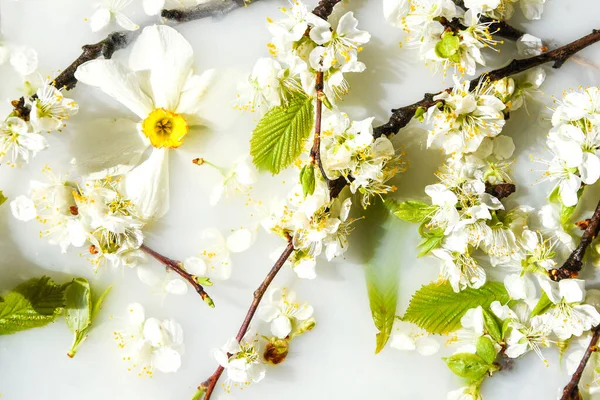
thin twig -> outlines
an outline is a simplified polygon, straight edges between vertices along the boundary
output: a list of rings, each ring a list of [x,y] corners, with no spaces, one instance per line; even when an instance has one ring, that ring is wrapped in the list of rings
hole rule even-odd
[[[215,307],[214,303],[210,296],[206,292],[203,286],[198,283],[193,275],[184,270],[182,263],[165,256],[150,248],[147,245],[143,244],[139,249],[151,256],[161,263],[166,267],[179,275],[191,285],[201,297],[206,304],[213,308]]]
[[[164,9],[161,11],[161,15],[164,19],[182,23],[213,16],[218,17],[223,16],[236,9],[244,7],[259,0],[214,0],[207,3],[197,4],[199,5],[183,9]]]
[[[522,72],[549,62],[554,62],[553,68],[559,68],[563,65],[565,61],[578,52],[595,43],[600,41],[600,30],[594,30],[591,34],[585,36],[566,45],[540,55],[520,60],[514,60],[504,67],[488,72],[484,73],[477,78],[471,80],[470,87],[472,90],[478,85],[481,80],[489,79],[491,81],[495,81]],[[414,116],[416,111],[420,108],[427,109],[438,102],[433,98],[440,93],[434,94],[428,93],[424,95],[423,99],[410,105],[400,108],[392,110],[392,114],[388,122],[374,129],[374,136],[397,134],[399,130],[407,125]],[[450,92],[453,88],[449,88],[444,91]]]
[[[240,343],[248,330],[251,322],[266,291],[274,279],[294,250],[291,238],[289,238],[288,243],[285,249],[273,266],[259,287],[255,290],[253,300],[250,306],[242,324],[237,334],[236,339]],[[200,386],[199,390],[205,391],[205,400],[209,400],[221,375],[224,371],[223,367],[219,366],[213,374]]]
[[[322,108],[323,104],[322,100],[324,95],[323,90],[323,71],[316,72],[316,105],[315,130],[314,139],[310,154],[311,161],[318,166],[322,176],[328,185],[330,181],[323,166],[321,158],[320,140],[322,120]]]
[[[565,387],[562,395],[561,400],[572,400],[581,399],[578,386],[585,368],[593,352],[598,351],[598,349],[596,346],[600,337],[600,326],[596,326],[593,330],[593,335],[581,361],[577,369],[569,382]]]
[[[585,229],[578,246],[569,256],[565,262],[560,268],[551,270],[549,272],[551,279],[558,281],[565,279],[577,277],[583,266],[583,259],[588,248],[600,231],[600,201],[596,208]]]

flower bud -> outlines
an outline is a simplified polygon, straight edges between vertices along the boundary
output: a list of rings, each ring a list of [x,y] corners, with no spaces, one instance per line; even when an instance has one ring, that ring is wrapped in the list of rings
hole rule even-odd
[[[276,365],[282,363],[286,358],[288,354],[289,350],[289,343],[287,339],[280,339],[275,337],[271,337],[268,342],[263,356],[266,361],[272,364]]]
[[[296,336],[301,335],[307,332],[312,330],[315,326],[316,322],[314,318],[309,318],[301,323],[297,328],[293,336]]]

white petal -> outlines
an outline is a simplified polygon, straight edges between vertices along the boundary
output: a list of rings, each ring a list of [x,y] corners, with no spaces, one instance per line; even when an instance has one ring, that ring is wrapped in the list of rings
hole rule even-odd
[[[144,309],[142,305],[138,303],[132,303],[127,306],[127,312],[128,310],[127,317],[129,323],[135,326],[140,325],[144,322],[145,318],[145,313]]]
[[[79,174],[84,175],[91,179],[102,179],[107,176],[117,176],[128,172],[138,164],[147,146],[141,138],[137,131],[136,122],[126,119],[99,119],[88,121],[84,124],[75,124],[74,129],[79,133],[71,138],[70,143],[72,153],[77,155],[73,162]]]
[[[175,111],[178,106],[182,89],[192,72],[193,56],[193,49],[184,37],[174,29],[165,25],[154,25],[145,28],[133,46],[129,59],[129,67],[135,71],[150,70],[150,82],[153,94],[155,107]]]
[[[160,276],[156,273],[156,268],[146,265],[142,265],[137,267],[137,274],[140,281],[147,285],[152,287],[156,287],[160,284],[162,280]]]
[[[250,247],[253,241],[253,237],[252,233],[249,229],[243,228],[236,231],[227,237],[227,246],[230,251],[234,253],[237,253],[245,251]]]
[[[292,327],[290,319],[288,317],[281,315],[273,320],[271,323],[271,330],[272,334],[281,339],[283,339],[289,335],[291,331]]]
[[[20,74],[24,76],[31,74],[37,69],[38,65],[38,57],[37,53],[33,48],[27,47],[18,47],[12,50],[10,56],[10,63],[16,71]]]
[[[171,280],[166,284],[165,289],[165,291],[172,294],[179,295],[184,295],[186,294],[188,290],[188,286],[184,280],[178,278],[176,279]]]
[[[187,80],[182,90],[176,112],[183,114],[189,114],[193,115],[198,114],[202,106],[202,101],[207,90],[211,85],[214,80],[216,74],[216,70],[208,70],[200,75],[193,75]],[[200,116],[201,121],[204,116]]]
[[[307,304],[300,306],[298,310],[294,313],[294,316],[297,320],[304,321],[308,319],[313,315],[314,311],[313,307]]]
[[[31,199],[25,196],[19,196],[10,203],[12,213],[15,218],[21,221],[29,221],[35,219],[37,216],[37,211],[35,205]]]
[[[179,353],[173,349],[168,347],[162,347],[153,351],[152,358],[152,366],[158,370],[165,373],[172,373],[177,371],[181,366],[181,357]]]
[[[270,322],[272,321],[279,316],[280,316],[281,312],[279,308],[274,306],[268,305],[264,306],[261,306],[258,310],[258,315],[260,319],[266,322]]]
[[[301,261],[293,268],[299,278],[308,279],[316,279],[316,273],[315,269],[316,265],[316,261],[311,258],[307,259],[304,259]]]
[[[165,320],[161,323],[161,327],[165,335],[168,342],[172,345],[179,345],[183,344],[183,330],[180,324],[176,322],[176,321],[172,319],[167,319],[169,320]]]
[[[582,302],[585,297],[585,281],[577,279],[564,279],[558,282],[560,296],[565,299],[566,303],[577,303]]]
[[[165,0],[143,0],[143,4],[144,12],[149,15],[158,15],[164,7],[165,5]]]
[[[191,274],[201,277],[205,277],[207,270],[207,266],[204,260],[200,258],[196,257],[189,257],[185,259],[184,264],[185,270]]]
[[[163,334],[161,328],[161,324],[159,320],[155,318],[148,318],[144,323],[143,330],[143,334],[145,339],[151,342],[152,346],[159,346],[163,343],[164,339]]]
[[[148,159],[125,175],[125,191],[127,196],[136,206],[138,212],[142,219],[147,220],[160,218],[166,214],[169,208],[169,184],[168,161],[168,153],[169,149],[154,149]]]
[[[111,18],[111,14],[109,10],[105,8],[98,8],[90,18],[90,27],[93,32],[96,32],[106,27],[110,22]]]
[[[403,332],[399,332],[394,334],[393,335],[390,342],[390,346],[398,350],[405,351],[411,351],[416,349],[416,345],[414,341],[410,336]]]
[[[124,105],[141,118],[145,119],[154,108],[152,100],[142,91],[141,86],[140,77],[134,73],[128,70],[119,62],[112,60],[93,60],[85,63],[78,67],[75,76],[78,81],[98,88]]]
[[[407,16],[410,10],[410,6],[409,1],[405,0],[383,0],[383,9],[384,17],[387,22],[394,26],[398,27],[402,27],[402,19]]]
[[[136,24],[123,14],[118,12],[115,15],[116,22],[123,28],[130,31],[134,31],[138,29],[139,29],[139,25]]]
[[[587,184],[594,184],[600,177],[600,160],[597,155],[589,152],[583,152],[583,159],[579,169],[581,176],[582,181]]]
[[[440,343],[435,339],[431,337],[421,337],[416,340],[416,349],[418,353],[424,356],[430,356],[437,353],[440,348]]]

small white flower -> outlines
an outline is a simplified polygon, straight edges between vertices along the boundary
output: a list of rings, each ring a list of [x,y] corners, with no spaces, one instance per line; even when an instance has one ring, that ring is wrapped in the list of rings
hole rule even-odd
[[[542,14],[544,5],[546,0],[520,0],[519,3],[521,9],[525,17],[530,20],[535,20],[540,19]]]
[[[36,51],[32,48],[24,46],[18,46],[10,50],[10,63],[12,66],[20,75],[25,76],[29,75],[36,71],[38,66],[38,55]]]
[[[454,291],[458,292],[467,287],[476,289],[484,285],[486,281],[486,272],[470,255],[464,254],[454,253],[446,249],[440,248],[432,250],[432,254],[444,262],[440,274],[443,279],[448,279]]]
[[[10,204],[12,213],[15,218],[21,221],[29,221],[35,219],[37,216],[37,211],[35,205],[31,199],[25,196],[21,195],[14,199]]]
[[[22,160],[26,163],[39,152],[47,148],[48,146],[46,139],[38,133],[32,131],[32,126],[21,119],[16,117],[8,117],[5,122],[0,122],[0,161],[5,162],[10,165],[15,166]]]
[[[402,322],[397,324],[390,340],[390,347],[394,348],[401,351],[416,351],[423,356],[430,356],[436,354],[441,347],[439,341],[432,336],[428,335],[424,330],[418,328],[411,324]]]
[[[305,321],[312,317],[314,308],[307,303],[301,304],[295,301],[297,295],[292,291],[288,292],[285,288],[281,289],[271,289],[268,294],[267,302],[258,309],[258,315],[263,321],[271,323],[270,328],[273,335],[283,340],[292,333],[293,327],[299,321]]]
[[[222,177],[222,179],[212,191],[210,197],[210,204],[214,206],[218,203],[223,196],[226,198],[238,192],[243,193],[247,192],[256,181],[255,171],[253,166],[247,162],[245,158],[235,162],[232,168],[227,171],[217,168]]]
[[[78,104],[71,99],[63,97],[62,92],[46,81],[37,91],[35,99],[28,99],[27,103],[31,108],[30,119],[32,125],[36,131],[47,131],[49,132],[59,130],[65,121],[78,112],[79,108]]]
[[[139,371],[137,376],[152,377],[154,370],[169,373],[175,372],[181,367],[181,350],[183,346],[183,332],[181,326],[172,319],[161,321],[155,318],[146,319],[143,306],[138,303],[132,303],[127,306],[127,317],[128,325],[124,330],[114,331],[114,338],[120,348],[124,350],[126,354],[122,359],[132,366],[128,370],[135,368]]]
[[[125,8],[133,1],[131,0],[102,0],[102,3],[98,5],[96,10],[90,19],[90,27],[93,32],[97,32],[108,26],[112,19],[114,18],[119,26],[127,30],[132,31],[139,29],[139,25],[135,24],[121,12]]]
[[[213,350],[213,355],[217,361],[226,371],[227,377],[224,383],[224,389],[229,392],[233,384],[246,386],[253,382],[257,383],[263,379],[265,375],[265,368],[261,360],[261,355],[257,335],[252,331],[248,331],[239,343],[234,337],[228,341],[222,348]]]

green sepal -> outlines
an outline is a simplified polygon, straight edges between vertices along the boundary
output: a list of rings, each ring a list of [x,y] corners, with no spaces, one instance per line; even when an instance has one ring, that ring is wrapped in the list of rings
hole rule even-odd
[[[314,164],[310,163],[305,165],[302,169],[300,173],[300,181],[302,186],[304,197],[314,194],[316,184],[315,177],[315,169]]]
[[[477,341],[476,345],[476,349],[477,355],[479,355],[486,363],[491,364],[495,361],[497,355],[496,350],[492,341],[489,337],[485,336],[481,336]]]

